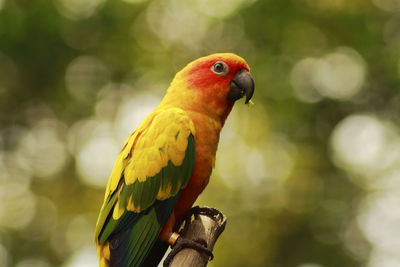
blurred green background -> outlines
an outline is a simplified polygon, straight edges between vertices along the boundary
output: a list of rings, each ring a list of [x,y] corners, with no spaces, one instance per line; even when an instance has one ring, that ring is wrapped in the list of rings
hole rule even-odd
[[[228,216],[228,225],[215,247],[215,258],[208,266],[335,267],[341,266],[400,267],[400,93],[400,0],[148,0],[0,0],[0,266],[35,267],[61,266],[66,267],[97,266],[93,238],[96,216],[102,201],[104,187],[116,156],[125,138],[159,102],[174,74],[191,60],[215,52],[235,52],[248,60],[256,81],[255,106],[250,108],[238,102],[222,133],[215,170],[210,184],[197,203],[216,207]]]

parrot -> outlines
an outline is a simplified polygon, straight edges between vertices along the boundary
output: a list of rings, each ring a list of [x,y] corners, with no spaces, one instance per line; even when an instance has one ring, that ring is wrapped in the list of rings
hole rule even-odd
[[[254,93],[254,81],[251,75],[249,66],[243,58],[233,53],[217,53],[196,59],[188,64],[175,75],[159,105],[144,120],[126,140],[115,162],[106,187],[103,201],[96,224],[95,241],[100,267],[122,267],[157,266],[168,248],[178,242],[185,242],[184,238],[174,231],[176,225],[190,209],[209,182],[215,160],[221,130],[235,102],[245,96],[245,104],[249,104]]]

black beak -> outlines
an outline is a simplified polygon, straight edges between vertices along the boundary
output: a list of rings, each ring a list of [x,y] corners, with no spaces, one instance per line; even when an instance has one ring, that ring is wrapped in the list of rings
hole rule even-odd
[[[244,69],[242,69],[238,71],[238,72],[235,76],[231,82],[231,85],[230,90],[228,94],[228,100],[232,102],[234,102],[239,99],[246,95],[246,97],[245,104],[249,103],[249,102],[252,97],[254,93],[254,81],[252,77],[248,71]]]

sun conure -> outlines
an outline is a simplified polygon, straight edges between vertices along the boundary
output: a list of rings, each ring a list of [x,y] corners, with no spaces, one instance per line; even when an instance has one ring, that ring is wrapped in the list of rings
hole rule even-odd
[[[95,237],[100,266],[122,267],[127,266],[157,266],[172,239],[174,224],[190,209],[197,198],[207,185],[213,168],[221,129],[236,100],[245,96],[245,103],[249,102],[254,92],[254,84],[249,67],[244,59],[232,53],[219,53],[200,58],[190,63],[177,73],[160,104],[127,139],[117,158],[106,188],[104,200],[97,222]]]

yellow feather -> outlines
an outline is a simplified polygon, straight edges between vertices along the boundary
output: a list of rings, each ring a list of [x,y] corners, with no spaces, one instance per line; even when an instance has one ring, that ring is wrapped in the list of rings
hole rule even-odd
[[[127,206],[127,210],[132,211],[137,213],[141,211],[141,206],[139,205],[135,205],[135,203],[133,203],[133,199],[131,195],[129,198],[129,200]]]
[[[114,167],[109,179],[107,186],[106,192],[105,193],[107,197],[111,192],[115,191],[119,183],[121,176],[122,173],[125,167],[125,160],[129,155],[131,151],[134,142],[137,136],[137,132],[135,132],[129,136],[125,142],[125,143],[122,150],[118,156],[114,164]]]
[[[118,220],[124,213],[125,212],[125,208],[120,206],[120,204],[119,199],[118,201],[114,207],[113,212],[113,218],[114,220]]]
[[[170,197],[172,189],[171,185],[167,185],[164,189],[162,188],[160,188],[156,196],[156,199],[159,200],[164,200]]]
[[[99,262],[99,266],[102,267],[108,267],[109,265],[110,255],[109,242],[106,242],[102,244],[97,244],[97,253],[100,260]]]
[[[176,167],[181,165],[183,161],[187,145],[187,138],[191,132],[194,134],[194,125],[188,116],[183,110],[176,108],[158,108],[155,112],[149,115],[146,119],[139,127],[136,131],[142,133],[136,142],[131,158],[125,162],[125,166],[123,167],[116,163],[116,173],[122,173],[120,170],[124,168],[126,184],[131,184],[138,180],[142,182],[158,173],[161,169],[167,165],[170,159]],[[113,182],[111,189],[117,187]],[[127,146],[133,144],[132,140]]]
[[[175,144],[176,149],[180,151],[181,152],[185,152],[185,151],[187,147],[188,139],[186,138],[178,137]]]

